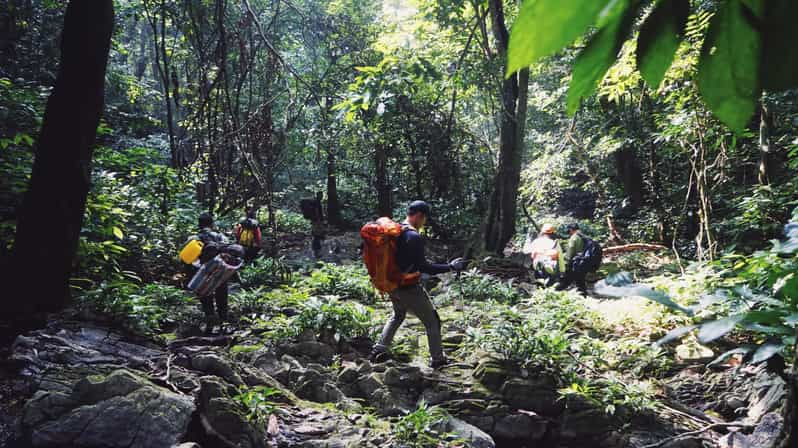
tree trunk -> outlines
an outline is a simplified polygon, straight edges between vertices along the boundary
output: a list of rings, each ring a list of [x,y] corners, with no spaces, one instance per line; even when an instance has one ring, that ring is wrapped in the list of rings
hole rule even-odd
[[[338,197],[337,188],[337,178],[335,158],[335,153],[333,148],[329,146],[329,141],[326,149],[327,157],[326,165],[327,175],[327,212],[328,220],[331,225],[338,226],[342,225],[341,209]]]
[[[114,19],[112,0],[71,0],[66,10],[61,46],[61,60],[55,86],[49,98],[44,117],[30,182],[20,210],[12,262],[16,272],[14,283],[25,288],[25,296],[7,296],[7,302],[21,306],[23,315],[29,315],[36,311],[50,311],[62,308],[69,299],[69,281],[75,257],[91,180],[91,164],[96,131],[103,107],[105,74]]]
[[[388,182],[387,163],[387,153],[384,144],[376,144],[375,159],[376,185],[377,193],[377,213],[381,216],[392,217],[391,196],[390,186]]]
[[[504,80],[502,86],[502,106],[500,122],[500,149],[498,169],[494,182],[494,187],[484,235],[485,250],[502,255],[505,247],[515,233],[518,191],[520,180],[523,128],[526,112],[526,92],[528,85],[528,71],[526,69]],[[506,54],[509,36],[505,23],[502,0],[490,0],[489,7],[493,25],[493,31],[497,42],[499,57],[504,58]]]
[[[772,117],[768,107],[763,96],[761,103],[759,142],[760,161],[758,171],[758,179],[759,183],[765,185],[770,183],[771,173],[771,139]]]

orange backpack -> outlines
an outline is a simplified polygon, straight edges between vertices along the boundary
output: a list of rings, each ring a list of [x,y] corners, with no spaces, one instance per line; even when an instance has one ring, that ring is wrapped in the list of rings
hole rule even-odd
[[[402,225],[386,217],[382,217],[373,222],[369,222],[362,227],[360,233],[364,241],[363,250],[363,259],[373,284],[379,291],[389,293],[401,286],[411,285],[419,282],[420,272],[409,273],[403,273],[399,267],[396,260],[397,240],[404,230]]]

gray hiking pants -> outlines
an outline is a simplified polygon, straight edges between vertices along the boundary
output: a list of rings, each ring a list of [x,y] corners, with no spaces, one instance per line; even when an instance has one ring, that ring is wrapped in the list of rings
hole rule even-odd
[[[420,319],[425,327],[431,356],[433,360],[443,359],[443,354],[441,338],[441,322],[437,312],[425,290],[419,285],[400,287],[390,294],[393,310],[393,315],[386,324],[382,332],[378,347],[385,349],[390,345],[396,332],[403,322],[408,311]]]

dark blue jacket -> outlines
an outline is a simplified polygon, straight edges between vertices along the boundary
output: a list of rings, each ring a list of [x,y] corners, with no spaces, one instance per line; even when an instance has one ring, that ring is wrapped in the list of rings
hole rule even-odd
[[[397,263],[401,270],[406,273],[410,273],[418,271],[432,275],[448,272],[452,269],[448,264],[440,264],[430,263],[426,260],[424,252],[424,241],[418,232],[414,229],[404,224],[404,230],[397,240]]]

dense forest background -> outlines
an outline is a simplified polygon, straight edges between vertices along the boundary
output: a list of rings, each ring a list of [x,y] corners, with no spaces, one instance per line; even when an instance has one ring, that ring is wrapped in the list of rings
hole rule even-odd
[[[299,209],[300,200],[321,191],[331,234],[351,232],[376,215],[402,217],[409,200],[425,199],[434,209],[427,238],[448,244],[445,256],[466,255],[477,260],[516,253],[541,224],[579,223],[584,232],[609,247],[645,242],[666,247],[660,269],[674,281],[659,287],[685,306],[720,287],[727,288],[696,320],[666,320],[655,334],[662,337],[675,323],[695,325],[672,338],[698,328],[707,343],[736,331],[731,348],[763,362],[777,354],[790,364],[794,351],[798,296],[795,239],[779,242],[798,205],[798,95],[792,79],[774,86],[767,72],[791,75],[794,51],[785,51],[783,60],[763,50],[767,64],[750,68],[728,54],[730,79],[712,79],[721,94],[707,92],[705,39],[718,39],[719,28],[739,38],[722,37],[745,54],[745,23],[729,11],[757,2],[701,0],[624,3],[623,18],[602,15],[526,63],[513,58],[516,35],[534,27],[524,3],[499,0],[184,0],[102,1],[97,8],[76,2],[9,0],[0,6],[0,258],[5,272],[24,271],[24,289],[39,292],[11,307],[22,312],[60,309],[72,297],[112,315],[138,320],[144,330],[153,331],[170,318],[147,298],[162,285],[180,285],[177,253],[203,211],[213,211],[220,229],[229,229],[249,209],[256,209],[263,227],[265,260],[277,260],[287,236],[311,232]],[[674,50],[661,72],[640,66],[641,42],[652,42],[645,25],[666,27],[673,16],[678,39],[661,44]],[[716,103],[742,74],[753,69],[765,80],[743,94],[749,102]],[[603,60],[590,59],[610,28],[615,34]],[[285,266],[269,261],[263,278],[281,277]],[[37,174],[33,159],[50,153],[49,165]],[[92,57],[80,58],[81,43],[94,42]],[[111,35],[106,65],[101,37]],[[699,329],[710,318],[722,328]],[[651,299],[678,309],[670,299]],[[782,24],[794,11],[785,5]],[[60,190],[76,201],[55,198]],[[569,1],[562,8],[577,8],[581,2]],[[541,25],[540,33],[560,34]],[[593,61],[598,71],[584,72]]]

